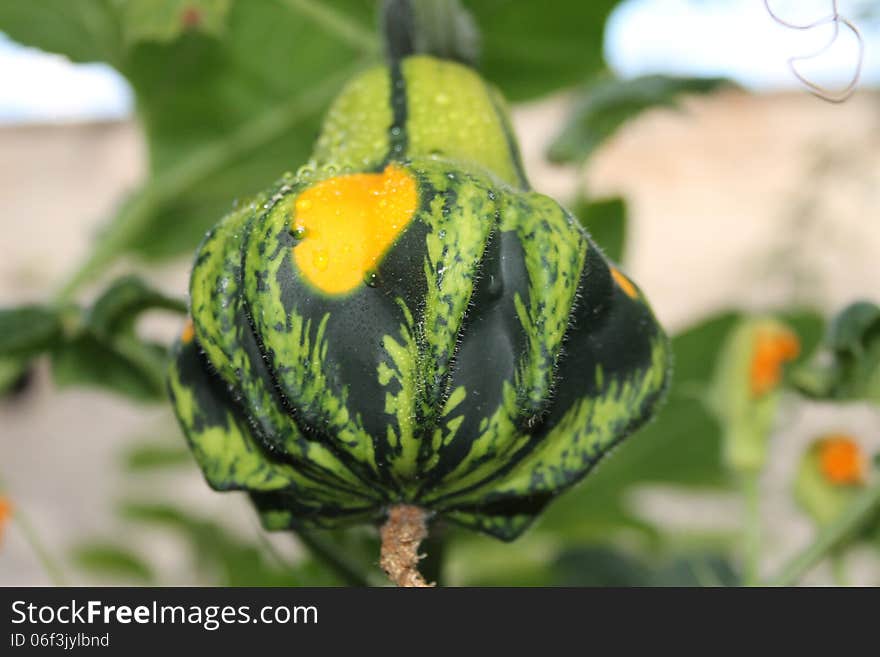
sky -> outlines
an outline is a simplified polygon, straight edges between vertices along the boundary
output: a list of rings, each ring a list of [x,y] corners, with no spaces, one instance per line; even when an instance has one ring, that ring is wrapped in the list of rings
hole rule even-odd
[[[763,90],[796,88],[799,83],[789,68],[788,59],[816,52],[829,41],[831,27],[827,26],[808,31],[789,30],[775,23],[768,14],[762,0],[628,0],[616,10],[609,22],[606,41],[606,57],[613,70],[623,78],[652,73],[728,77],[749,88]],[[73,64],[61,57],[18,45],[0,33],[0,123],[121,119],[131,113],[133,95],[122,77],[103,64]],[[816,82],[839,88],[847,85],[856,69],[858,46],[851,34],[842,32],[834,46],[822,55],[801,64],[799,70]],[[828,14],[832,0],[772,0],[771,5],[779,15],[792,22],[808,24]],[[860,23],[865,45],[862,85],[880,85],[880,20]],[[839,0],[841,14],[856,17],[860,10],[878,0]]]

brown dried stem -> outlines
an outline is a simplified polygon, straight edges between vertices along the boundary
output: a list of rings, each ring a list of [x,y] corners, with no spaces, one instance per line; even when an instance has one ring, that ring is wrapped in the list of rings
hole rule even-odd
[[[380,529],[381,541],[380,565],[393,583],[402,587],[429,587],[435,585],[426,583],[418,569],[418,562],[424,555],[418,555],[419,544],[428,536],[427,523],[428,515],[426,511],[414,505],[399,504],[389,508],[387,520]]]

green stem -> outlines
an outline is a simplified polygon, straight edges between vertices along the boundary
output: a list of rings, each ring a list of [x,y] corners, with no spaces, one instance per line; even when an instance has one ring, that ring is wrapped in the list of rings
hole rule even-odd
[[[34,527],[20,508],[15,508],[13,512],[13,517],[14,521],[20,529],[21,533],[41,564],[53,586],[64,586],[66,581],[63,570],[46,548]]]
[[[880,481],[861,494],[844,512],[841,516],[819,534],[813,543],[789,561],[781,570],[777,576],[770,580],[770,584],[776,586],[791,586],[795,584],[817,564],[831,554],[868,521],[872,516],[880,511]]]
[[[834,582],[837,587],[846,587],[851,586],[846,566],[844,552],[836,549],[830,558]]]
[[[305,531],[298,531],[294,534],[299,540],[314,556],[322,561],[345,582],[348,586],[367,587],[374,584],[370,577],[362,572],[356,565],[331,542],[316,533]]]
[[[175,165],[157,175],[138,191],[122,209],[120,213],[101,235],[89,257],[67,282],[55,298],[58,303],[68,302],[77,290],[104,270],[146,226],[160,207],[171,202],[212,174],[222,170],[241,157],[259,148],[316,112],[325,104],[353,71],[349,70],[327,79],[320,85],[302,95],[280,104],[253,120],[248,122],[226,137],[199,148]]]
[[[742,477],[742,492],[745,512],[743,538],[744,556],[745,563],[744,582],[745,586],[755,586],[760,583],[761,534],[760,497],[759,475],[755,473],[744,473]]]
[[[354,47],[366,54],[377,54],[379,50],[379,43],[372,31],[367,29],[343,13],[324,3],[311,0],[283,0],[283,3],[291,9],[305,16],[329,32],[336,35]]]

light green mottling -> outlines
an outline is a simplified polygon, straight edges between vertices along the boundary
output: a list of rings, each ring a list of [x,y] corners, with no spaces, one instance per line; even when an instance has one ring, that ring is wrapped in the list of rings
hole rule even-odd
[[[247,427],[239,425],[232,413],[227,411],[225,425],[207,425],[200,431],[195,430],[197,409],[192,391],[182,384],[176,371],[172,370],[169,381],[179,419],[182,425],[190,428],[189,438],[194,457],[200,466],[207,481],[215,490],[238,489],[268,491],[289,487],[295,474],[290,467],[268,463],[254,444]]]
[[[328,313],[316,324],[302,316],[296,309],[286,309],[279,281],[279,271],[285,262],[290,260],[290,250],[280,247],[281,235],[289,231],[288,216],[280,204],[274,211],[266,213],[255,226],[252,234],[261,238],[249,240],[246,246],[245,296],[249,305],[260,310],[253,314],[252,320],[270,358],[273,369],[285,395],[304,422],[319,429],[336,448],[348,454],[367,471],[377,473],[372,438],[364,431],[357,417],[352,417],[347,407],[347,386],[341,384],[339,397],[331,389],[328,369],[324,363],[328,348],[324,335],[329,317]],[[350,469],[343,467],[348,476],[354,476]],[[261,254],[261,243],[267,252]],[[358,478],[363,481],[363,471]]]
[[[411,484],[417,473],[417,461],[419,444],[415,435],[416,411],[422,379],[418,371],[419,353],[414,334],[414,323],[412,315],[404,303],[400,304],[407,324],[400,325],[401,343],[391,336],[386,335],[383,341],[384,348],[394,365],[393,369],[383,362],[379,367],[379,382],[383,387],[395,380],[401,389],[396,393],[386,392],[385,403],[385,413],[396,418],[396,427],[390,422],[387,427],[387,439],[393,454],[390,459],[392,476],[404,488]]]
[[[515,301],[518,317],[528,339],[528,351],[518,365],[516,386],[520,405],[524,412],[538,414],[549,400],[552,391],[553,375],[568,325],[570,313],[574,303],[579,279],[589,247],[587,240],[569,214],[554,200],[538,193],[530,193],[521,197],[506,197],[502,212],[501,230],[516,231],[525,246],[525,262],[529,277],[529,297],[527,305],[517,294]]]
[[[456,63],[425,56],[414,56],[403,61],[402,68],[406,84],[408,117],[406,129],[409,141],[408,154],[413,157],[434,155],[455,162],[463,169],[474,167],[488,171],[505,183],[519,188],[521,181],[516,160],[510,150],[503,119],[496,110],[490,88],[472,69]]]
[[[378,167],[385,159],[389,149],[388,133],[393,120],[390,102],[390,76],[386,67],[372,69],[353,79],[343,90],[331,106],[325,118],[312,158],[313,166],[320,167],[331,165],[341,170],[368,170]]]
[[[425,391],[426,419],[430,420],[436,417],[445,389],[441,386],[445,383],[455,351],[458,334],[474,289],[475,276],[490,236],[495,226],[495,193],[484,179],[460,173],[451,173],[447,165],[436,162],[420,160],[412,164],[419,174],[420,185],[428,185],[432,192],[430,206],[419,215],[419,220],[431,229],[426,238],[427,255],[423,266],[427,287],[422,325],[425,349],[421,374],[429,385]]]

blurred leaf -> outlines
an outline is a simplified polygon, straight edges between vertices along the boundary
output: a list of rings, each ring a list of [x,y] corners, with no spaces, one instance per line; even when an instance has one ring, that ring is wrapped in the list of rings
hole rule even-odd
[[[221,35],[225,27],[225,19],[233,0],[128,0],[122,7],[122,17],[125,39],[128,44],[143,40],[170,41],[189,30],[198,30],[215,35]]]
[[[723,556],[711,555],[702,555],[680,556],[665,564],[651,575],[647,585],[658,587],[732,587],[740,585],[741,579],[733,565]]]
[[[797,389],[810,397],[845,401],[862,400],[880,403],[880,306],[867,302],[857,302],[844,309],[831,323],[822,348],[815,353],[809,361],[793,372],[791,379]]]
[[[27,358],[52,348],[61,338],[62,324],[59,313],[51,308],[39,306],[23,306],[16,308],[0,309],[0,357]]]
[[[151,288],[142,280],[135,276],[125,276],[114,281],[103,294],[95,301],[86,318],[86,322],[97,335],[108,336],[132,332],[135,320],[139,314],[149,309],[162,309],[180,313],[187,313],[187,307],[184,301],[169,297]]]
[[[574,204],[574,213],[596,242],[602,249],[607,257],[620,264],[623,259],[626,240],[627,226],[627,210],[625,202],[622,198],[611,198],[592,201],[582,197]]]
[[[123,60],[122,36],[115,3],[105,0],[42,0],[36,1],[0,0],[0,30],[16,41],[51,52],[62,54],[77,62],[105,61],[118,68]]]
[[[592,546],[566,550],[554,560],[554,581],[548,585],[565,586],[615,587],[638,587],[647,585],[650,580],[651,572],[646,564],[622,551],[612,549],[607,547]]]
[[[184,446],[160,444],[156,443],[146,443],[136,445],[126,451],[123,458],[124,467],[129,473],[141,472],[193,464],[193,460],[190,451]]]
[[[605,23],[612,9],[618,4],[619,0],[565,0],[547,4],[539,2],[510,0],[472,0],[466,4],[473,12],[482,35],[481,73],[491,82],[499,86],[509,100],[519,101],[535,98],[574,85],[604,68],[603,54]]]
[[[155,580],[152,570],[148,564],[127,548],[112,543],[96,542],[81,545],[74,549],[72,557],[77,566],[95,576],[119,579],[144,585],[154,584]]]
[[[733,567],[725,558],[715,555],[683,555],[668,559],[647,559],[638,557],[621,549],[598,546],[584,546],[563,551],[555,560],[553,578],[549,585],[560,586],[650,587],[710,587],[738,585],[739,579]]]
[[[52,354],[52,369],[55,382],[60,387],[76,385],[103,388],[115,393],[126,395],[138,401],[160,401],[166,398],[165,391],[164,374],[167,363],[167,350],[160,345],[141,342],[135,338],[121,340],[105,341],[90,333],[84,333],[57,347]]]
[[[265,544],[261,546],[244,541],[219,525],[193,516],[175,507],[161,504],[128,503],[123,505],[120,511],[123,518],[129,521],[162,527],[178,534],[189,543],[194,565],[201,569],[207,568],[206,575],[213,575],[218,578],[217,584],[224,586],[316,586],[340,583],[331,575],[308,560],[291,565],[279,562]]]
[[[349,42],[343,34],[329,31],[299,8],[310,3],[252,0],[232,4],[223,40],[198,32],[187,32],[171,43],[142,43],[131,50],[126,73],[136,92],[139,112],[148,136],[153,175],[181,166],[184,179],[191,177],[185,188],[149,208],[149,220],[126,237],[125,247],[149,257],[165,257],[192,250],[205,232],[232,206],[233,200],[246,198],[267,187],[286,170],[294,170],[306,161],[317,133],[320,114],[356,60],[362,56],[362,44]],[[372,32],[374,19],[369,3],[336,0],[322,5],[337,11],[367,32]]]
[[[647,110],[658,107],[677,108],[679,95],[688,94],[707,94],[728,82],[719,78],[682,78],[657,75],[651,75],[628,80],[602,80],[590,86],[582,92],[567,123],[548,149],[548,158],[555,163],[579,163],[584,161],[625,123]]]
[[[0,357],[0,398],[7,396],[14,396],[26,388],[30,375],[29,360],[25,359]]]

